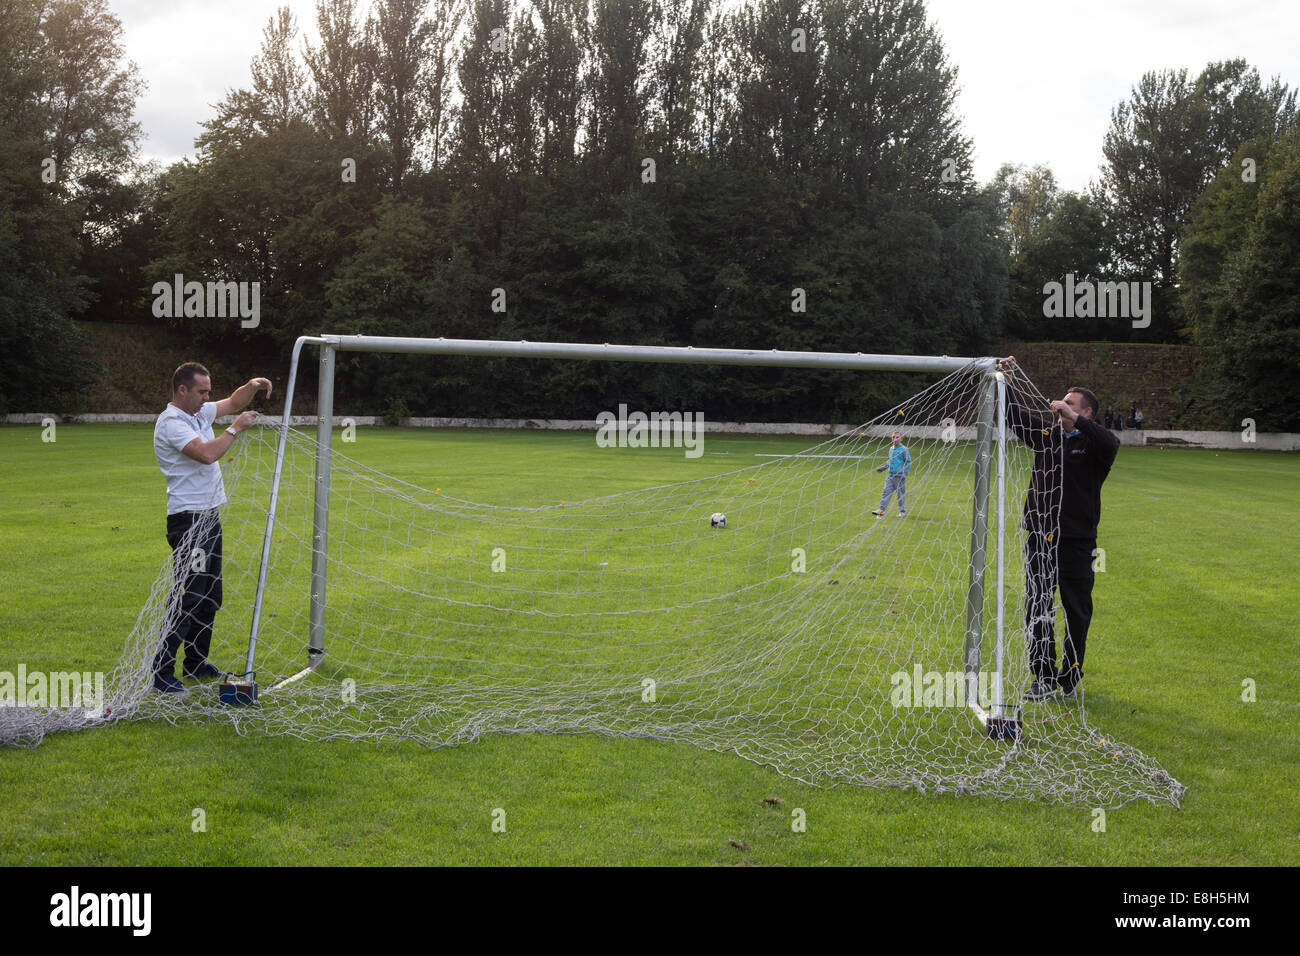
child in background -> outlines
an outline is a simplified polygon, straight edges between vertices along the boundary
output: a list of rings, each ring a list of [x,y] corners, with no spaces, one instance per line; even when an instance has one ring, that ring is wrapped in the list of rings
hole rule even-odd
[[[877,517],[883,516],[893,494],[897,492],[900,517],[906,515],[905,502],[905,480],[912,463],[909,451],[902,443],[901,432],[895,431],[891,437],[892,444],[888,463],[877,468],[876,472],[889,471],[884,488],[879,508],[871,513]]]

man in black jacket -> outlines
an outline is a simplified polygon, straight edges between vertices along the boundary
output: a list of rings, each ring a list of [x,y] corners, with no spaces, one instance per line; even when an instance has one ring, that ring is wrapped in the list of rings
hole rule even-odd
[[[1101,506],[1100,490],[1120,447],[1118,437],[1096,421],[1099,408],[1095,394],[1085,388],[1071,388],[1063,400],[1050,402],[1055,421],[1026,408],[1013,388],[1008,387],[1007,419],[1012,431],[1034,451],[1035,461],[1025,505],[1026,553],[1026,618],[1030,666],[1035,679],[1025,697],[1037,701],[1059,693],[1072,698],[1081,679],[1087,634],[1092,614],[1093,564]],[[1056,666],[1054,591],[1059,587],[1066,618],[1066,634],[1060,671]],[[1000,360],[999,367],[1008,371],[1015,368],[1014,356]]]

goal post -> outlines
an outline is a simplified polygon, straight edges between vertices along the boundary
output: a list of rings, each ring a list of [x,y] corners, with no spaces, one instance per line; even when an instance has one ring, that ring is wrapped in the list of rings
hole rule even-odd
[[[565,360],[948,374],[965,371],[979,380],[980,405],[975,430],[976,445],[968,561],[963,688],[966,704],[992,737],[1016,739],[1019,735],[1019,720],[1006,714],[1002,673],[1004,654],[1004,609],[1006,421],[1005,381],[995,358],[763,350],[348,335],[300,336],[293,348],[268,507],[245,666],[247,680],[254,680],[256,653],[287,438],[291,424],[295,384],[304,345],[319,347],[319,366],[306,667],[269,688],[271,692],[310,674],[325,656],[325,616],[328,603],[328,571],[334,381],[337,352],[365,352]],[[996,537],[996,611],[991,624],[996,666],[991,678],[991,709],[981,706],[977,689],[986,630],[985,601],[990,512]],[[990,473],[996,461],[997,499],[990,495]]]
[[[978,685],[984,627],[985,574],[987,562],[989,476],[992,453],[994,401],[992,375],[986,375],[980,384],[980,410],[977,420],[969,556],[969,582],[967,591],[964,684],[967,702],[981,722],[987,724],[987,713],[980,707],[977,694],[972,692]]]
[[[1007,415],[1005,374],[999,370],[985,375],[981,383],[981,408],[977,428],[970,556],[970,578],[967,602],[965,683],[968,704],[992,737],[1013,739],[1019,736],[1021,724],[1018,715],[1009,708],[1004,699],[1005,617]],[[988,518],[991,511],[995,521],[996,571],[995,604],[993,626],[995,660],[991,690],[991,706],[986,710],[979,702],[977,691],[984,631],[985,576],[987,564]],[[996,459],[996,498],[990,496],[990,463]]]

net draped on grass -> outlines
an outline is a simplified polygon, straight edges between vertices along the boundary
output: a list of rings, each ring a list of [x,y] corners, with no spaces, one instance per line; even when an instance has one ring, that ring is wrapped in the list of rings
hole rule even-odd
[[[1013,710],[1022,706],[1023,734],[1017,742],[990,740],[964,701],[963,674],[980,381],[970,370],[951,374],[878,418],[806,450],[712,477],[581,500],[485,504],[404,482],[332,451],[324,657],[315,673],[267,691],[306,668],[316,439],[300,430],[289,433],[255,661],[262,697],[255,706],[223,706],[212,683],[178,699],[151,691],[153,653],[179,602],[168,601],[176,578],[169,558],[108,681],[106,712],[0,708],[0,742],[31,746],[48,732],[141,718],[230,721],[238,732],[456,745],[493,733],[575,733],[674,741],[740,756],[812,785],[886,786],[1111,807],[1137,799],[1178,805],[1184,788],[1149,757],[1089,724],[1081,701],[1023,702],[1030,680],[1026,648],[1023,508],[1034,455],[1007,431],[1003,694]],[[229,501],[221,511],[225,601],[216,619],[210,659],[224,670],[243,671],[279,430],[249,430],[222,464]],[[894,429],[902,431],[913,463],[906,481],[906,518],[894,503],[875,518]],[[984,677],[994,669],[996,475],[991,477],[982,649]],[[1021,397],[1048,415],[1046,401],[1019,369],[1008,376]],[[709,525],[715,511],[727,515],[725,529]],[[980,680],[981,704],[993,684]]]

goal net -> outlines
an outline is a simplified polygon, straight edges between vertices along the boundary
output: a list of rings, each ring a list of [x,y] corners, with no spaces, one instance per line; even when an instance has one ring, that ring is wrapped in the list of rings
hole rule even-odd
[[[673,741],[736,755],[816,786],[847,784],[1115,806],[1138,798],[1178,804],[1183,788],[1151,758],[1089,724],[1082,700],[1029,702],[1025,612],[1028,590],[1051,583],[1026,579],[1022,519],[1034,456],[1008,432],[1003,454],[980,425],[993,393],[985,367],[955,371],[885,414],[794,454],[748,458],[704,455],[690,464],[690,479],[592,497],[579,484],[557,497],[539,435],[535,474],[513,474],[508,492],[479,493],[477,474],[448,458],[436,433],[419,434],[430,465],[389,475],[362,435],[354,447],[335,441],[328,460],[328,547],[321,545],[314,509],[321,483],[315,434],[296,429],[253,428],[223,465],[229,503],[221,510],[225,600],[217,618],[210,660],[242,674],[255,612],[257,704],[237,708],[220,703],[215,685],[196,685],[181,699],[149,691],[158,639],[179,611],[171,562],[163,569],[108,686],[109,709],[95,719],[229,720],[242,732],[454,745],[501,733],[593,734]],[[895,495],[879,517],[896,431],[906,452],[905,501]],[[0,740],[32,744],[58,721],[48,723],[0,728]],[[1046,412],[1047,401],[1017,370],[1007,384],[1020,401]],[[257,608],[268,508],[278,471],[274,520]],[[1018,735],[995,740],[986,729],[990,717],[1014,722]]]

